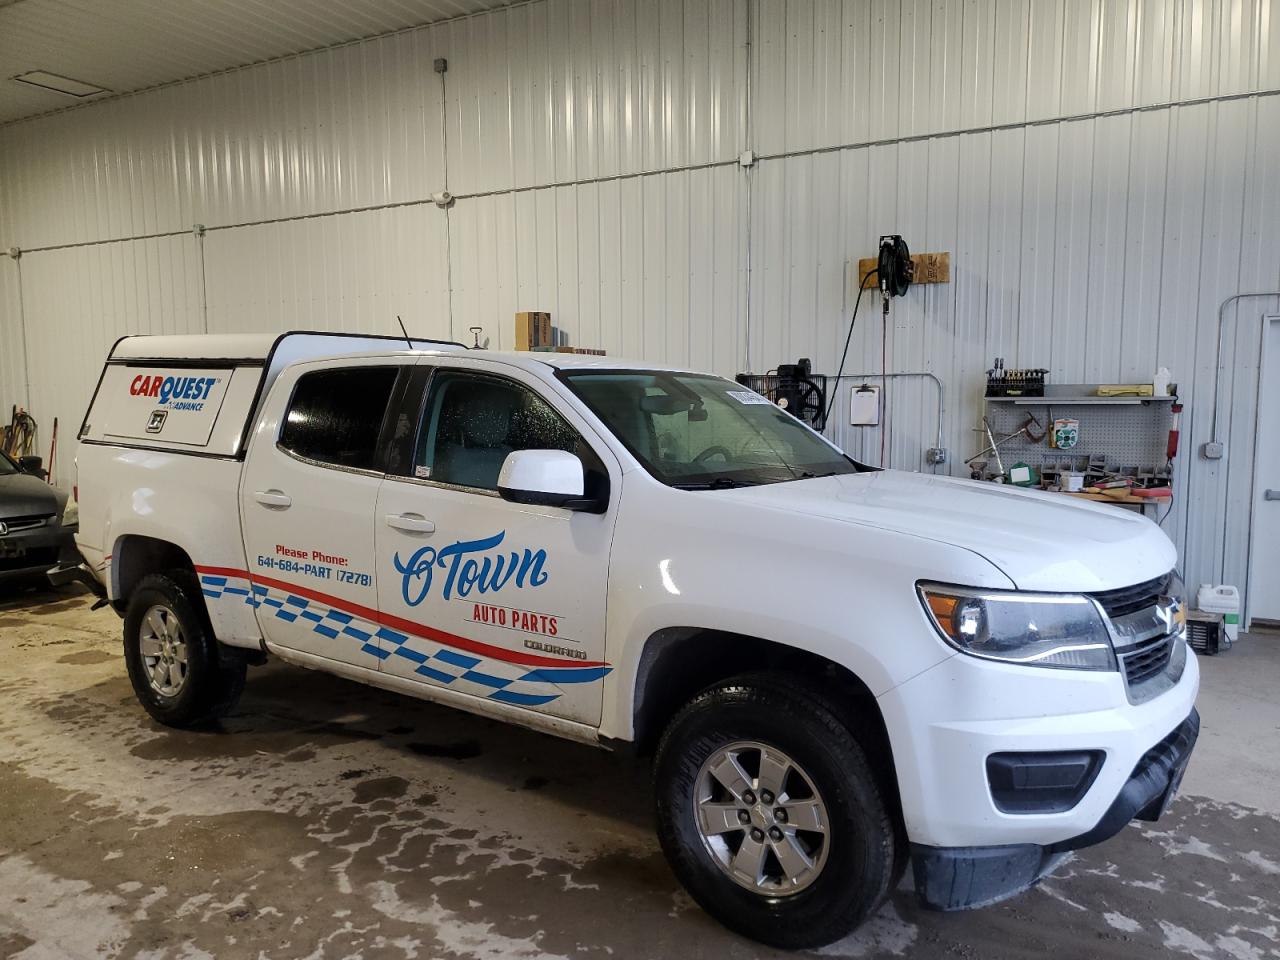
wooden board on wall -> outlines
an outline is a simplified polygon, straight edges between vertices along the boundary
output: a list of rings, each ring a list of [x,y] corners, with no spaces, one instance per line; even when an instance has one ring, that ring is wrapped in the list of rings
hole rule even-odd
[[[950,252],[933,253],[913,254],[911,259],[915,267],[913,283],[921,284],[950,282]],[[869,273],[877,267],[878,257],[858,259],[858,284],[864,284]]]

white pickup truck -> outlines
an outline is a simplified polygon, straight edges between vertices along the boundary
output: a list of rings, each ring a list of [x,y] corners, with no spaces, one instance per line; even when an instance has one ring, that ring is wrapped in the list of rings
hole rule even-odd
[[[796,948],[832,942],[868,918],[911,865],[919,900],[942,910],[989,904],[1029,887],[1069,851],[1110,838],[1133,818],[1158,818],[1176,790],[1198,733],[1196,660],[1186,647],[1173,545],[1154,523],[1115,508],[962,480],[866,468],[761,396],[718,376],[596,357],[477,351],[442,343],[303,333],[274,336],[128,337],[112,348],[79,436],[80,553],[105,597],[123,618],[127,667],[141,705],[161,723],[201,723],[235,705],[249,666],[268,656],[597,745],[653,751],[658,833],[673,870],[702,907],[733,929],[772,945]]]

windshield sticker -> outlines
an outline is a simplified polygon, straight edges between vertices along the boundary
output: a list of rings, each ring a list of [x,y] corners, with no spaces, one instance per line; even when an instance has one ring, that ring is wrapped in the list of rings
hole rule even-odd
[[[733,398],[743,405],[755,405],[760,404],[771,405],[772,401],[761,395],[753,391],[747,390],[741,391],[727,391],[727,395]]]

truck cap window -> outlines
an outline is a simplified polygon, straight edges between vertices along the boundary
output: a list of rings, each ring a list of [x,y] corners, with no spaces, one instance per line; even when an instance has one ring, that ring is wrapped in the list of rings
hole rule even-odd
[[[527,388],[511,380],[449,371],[434,376],[418,442],[413,475],[436,482],[486,490],[496,490],[499,473],[508,453],[532,449],[559,449],[583,456],[579,436],[549,404]]]
[[[327,464],[358,469],[377,469],[376,445],[397,375],[396,367],[374,367],[370,366],[322,370],[304,374],[296,384],[279,438],[279,446],[301,457]]]
[[[646,371],[566,371],[560,376],[657,479],[676,487],[695,489],[751,485],[858,472],[856,465],[782,409],[739,384],[708,375]]]

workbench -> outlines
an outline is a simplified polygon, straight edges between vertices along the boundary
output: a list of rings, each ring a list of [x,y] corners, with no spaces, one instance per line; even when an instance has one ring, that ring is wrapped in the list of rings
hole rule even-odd
[[[1152,513],[1158,520],[1159,510],[1171,504],[1172,497],[1139,497],[1128,494],[1121,496],[1113,496],[1101,493],[1057,491],[1050,491],[1061,493],[1067,496],[1103,503],[1109,503],[1134,510],[1146,516],[1148,507],[1152,507]]]

